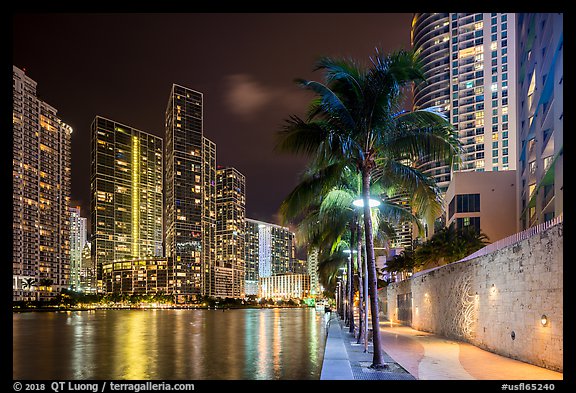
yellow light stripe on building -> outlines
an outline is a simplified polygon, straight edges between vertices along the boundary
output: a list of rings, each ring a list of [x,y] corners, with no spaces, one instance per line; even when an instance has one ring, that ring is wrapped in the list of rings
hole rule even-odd
[[[139,202],[140,172],[139,163],[140,159],[139,144],[139,140],[137,136],[133,136],[132,139],[132,254],[134,258],[139,258],[139,208],[140,210]]]

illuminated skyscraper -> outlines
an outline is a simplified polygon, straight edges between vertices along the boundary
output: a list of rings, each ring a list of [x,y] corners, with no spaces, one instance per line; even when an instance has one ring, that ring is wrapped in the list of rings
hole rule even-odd
[[[321,291],[320,286],[318,274],[318,248],[311,248],[307,250],[307,271],[310,277],[310,281],[311,293],[313,295],[322,295]]]
[[[166,256],[172,259],[176,273],[174,277],[174,292],[184,301],[195,296],[208,294],[211,280],[212,268],[215,262],[216,190],[215,174],[216,160],[216,151],[215,144],[203,136],[203,97],[201,93],[173,83],[166,111],[165,157],[166,161],[165,187],[166,209]]]
[[[245,221],[245,295],[258,295],[259,248],[259,226],[258,221],[247,219]]]
[[[162,239],[163,231],[162,213],[163,209],[162,192],[163,167],[162,156],[162,139],[153,135],[103,117],[97,116],[92,123],[91,212],[92,258],[97,268],[97,280],[102,280],[102,265],[113,261],[137,259],[148,257],[161,257],[163,253]]]
[[[295,257],[294,238],[294,234],[289,228],[269,223],[246,218],[246,221],[251,227],[258,226],[258,277],[268,277],[275,274],[292,273],[291,268],[294,266],[292,261]]]
[[[72,128],[66,125],[57,115],[57,110],[37,97],[36,92],[37,83],[25,74],[22,70],[13,65],[13,204],[13,300],[21,300],[45,298],[54,296],[69,284],[70,246],[70,218],[69,205],[71,181],[70,174]]]
[[[518,53],[519,73],[517,80],[518,91],[519,129],[518,157],[519,161],[517,173],[518,193],[518,232],[549,220],[563,213],[563,29],[563,13],[530,13],[518,15]]]
[[[70,287],[77,291],[80,287],[80,271],[82,267],[82,256],[84,247],[87,241],[86,222],[86,218],[80,216],[80,206],[76,207],[70,207]]]
[[[413,48],[420,52],[426,83],[418,85],[414,90],[414,109],[436,107],[446,116],[457,131],[463,149],[462,162],[453,168],[440,162],[421,162],[419,168],[435,180],[444,195],[451,180],[451,171],[499,171],[516,169],[516,87],[514,82],[516,78],[516,13],[415,13],[412,24],[411,37]],[[406,235],[405,229],[415,229],[404,225],[398,228]],[[433,233],[433,228],[427,227],[427,237]]]
[[[454,170],[467,171],[496,171],[516,169],[516,88],[515,84],[516,76],[516,13],[415,13],[412,25],[412,46],[420,51],[427,83],[419,85],[414,92],[414,109],[438,106],[446,115],[457,130],[464,149],[463,162]],[[450,168],[439,163],[427,163],[424,167],[427,173],[435,178],[444,193],[447,189],[450,178]]]
[[[245,176],[235,169],[236,168],[219,168],[216,173],[216,188],[217,192],[216,201],[217,218],[216,223],[216,264],[214,265],[210,292],[210,296],[239,298],[245,295],[245,236]]]

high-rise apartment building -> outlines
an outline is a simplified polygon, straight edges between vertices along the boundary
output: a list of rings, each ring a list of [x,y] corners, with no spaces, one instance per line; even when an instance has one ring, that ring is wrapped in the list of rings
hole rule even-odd
[[[517,181],[518,185],[518,232],[558,216],[563,213],[563,30],[563,13],[528,13],[518,15],[517,61],[520,67],[517,80],[518,98],[517,104],[519,132]]]
[[[72,128],[64,123],[57,115],[57,110],[37,97],[36,91],[37,83],[25,74],[23,70],[13,66],[13,221],[13,300],[39,299],[51,297],[69,284],[70,246],[70,218],[69,207],[71,180],[71,140]]]
[[[258,221],[247,219],[245,221],[245,295],[258,295],[258,290],[259,254],[259,225]]]
[[[137,259],[148,257],[159,257],[163,255],[162,239],[163,235],[163,204],[162,187],[163,173],[162,150],[162,138],[97,115],[92,124],[91,179],[91,209],[92,259],[97,269],[98,280],[102,280],[102,266],[113,261]]]
[[[258,277],[268,277],[275,274],[292,273],[291,268],[294,266],[292,261],[295,257],[294,234],[289,228],[274,224],[246,218],[246,221],[249,225],[258,227]]]
[[[307,250],[307,271],[310,277],[310,289],[312,295],[322,295],[321,287],[319,282],[318,269],[318,252],[319,254],[318,248],[311,248]]]
[[[81,210],[79,206],[74,207],[70,207],[70,283],[70,287],[75,290],[80,290],[80,273],[82,266],[82,255],[84,247],[87,241],[86,218],[81,216]]]
[[[216,178],[216,262],[213,268],[213,280],[210,284],[210,296],[240,298],[245,296],[245,227],[245,176],[234,168],[217,168]]]
[[[415,13],[413,19],[411,33],[412,46],[419,52],[426,82],[416,86],[414,90],[414,109],[436,108],[447,117],[457,132],[463,148],[462,162],[451,168],[443,163],[431,161],[419,163],[419,169],[435,179],[443,194],[447,191],[453,171],[499,171],[516,169],[516,87],[514,82],[516,77],[516,13]],[[434,228],[426,225],[426,237],[433,234]],[[444,215],[438,223],[447,223]]]
[[[464,150],[461,164],[453,169],[463,171],[496,171],[516,169],[516,87],[514,83],[516,76],[515,40],[516,36],[516,13],[416,13],[414,17],[412,27],[412,45],[420,54],[427,83],[418,85],[414,91],[414,110],[436,106],[444,112],[458,132]],[[437,181],[443,192],[447,189],[450,178],[450,168],[440,163],[426,163],[422,168]]]
[[[175,274],[174,279],[174,291],[184,300],[209,293],[212,270],[216,260],[215,245],[216,211],[216,151],[215,144],[203,136],[203,97],[201,93],[173,83],[166,110],[165,163],[166,243],[166,256],[173,261]]]

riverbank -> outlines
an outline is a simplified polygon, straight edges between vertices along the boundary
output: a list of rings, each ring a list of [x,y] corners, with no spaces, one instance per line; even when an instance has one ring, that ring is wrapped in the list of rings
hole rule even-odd
[[[249,305],[241,306],[219,307],[211,307],[199,305],[175,305],[161,306],[163,305],[151,306],[124,305],[104,306],[74,307],[13,307],[13,312],[32,312],[65,311],[82,311],[105,310],[174,310],[178,309],[193,310],[207,310],[224,311],[238,309],[266,309],[281,308],[279,309],[296,308],[308,309],[315,308],[310,306],[270,305]]]

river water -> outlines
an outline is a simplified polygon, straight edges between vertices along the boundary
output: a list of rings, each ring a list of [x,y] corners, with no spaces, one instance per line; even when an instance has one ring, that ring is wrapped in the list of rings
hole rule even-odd
[[[327,316],[310,308],[266,308],[260,309],[202,310],[108,310],[57,312],[30,312],[13,314],[13,378],[19,380],[43,379],[48,380],[70,379],[149,380],[319,380],[322,365],[326,333],[325,325]]]

